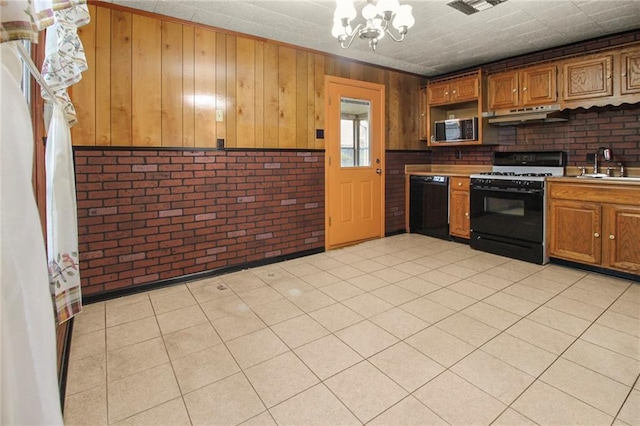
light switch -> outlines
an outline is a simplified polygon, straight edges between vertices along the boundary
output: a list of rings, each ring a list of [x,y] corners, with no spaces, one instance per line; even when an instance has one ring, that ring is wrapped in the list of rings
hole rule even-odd
[[[216,121],[218,122],[222,122],[223,120],[223,110],[218,109],[217,111],[216,109]]]

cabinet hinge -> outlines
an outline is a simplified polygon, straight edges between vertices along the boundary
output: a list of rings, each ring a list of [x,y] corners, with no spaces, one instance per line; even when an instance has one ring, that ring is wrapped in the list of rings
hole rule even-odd
[[[330,216],[329,218],[329,226],[333,225],[332,224],[332,220]]]

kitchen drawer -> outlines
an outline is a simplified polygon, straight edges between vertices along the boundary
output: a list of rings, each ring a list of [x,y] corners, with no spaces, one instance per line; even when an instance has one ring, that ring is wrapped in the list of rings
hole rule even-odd
[[[466,177],[451,177],[451,182],[450,184],[451,190],[459,190],[468,191],[470,188],[470,179]]]

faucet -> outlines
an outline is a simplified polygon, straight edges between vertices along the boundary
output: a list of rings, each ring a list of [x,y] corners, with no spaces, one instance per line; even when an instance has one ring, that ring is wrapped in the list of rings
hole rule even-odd
[[[606,161],[610,161],[612,157],[611,149],[602,147],[601,147],[596,150],[594,157],[594,161],[593,174],[599,174],[598,154],[599,154],[601,150],[603,154],[603,159]]]

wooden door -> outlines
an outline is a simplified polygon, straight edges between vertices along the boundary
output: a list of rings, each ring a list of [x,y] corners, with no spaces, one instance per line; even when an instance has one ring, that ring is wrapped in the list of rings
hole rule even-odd
[[[640,274],[640,236],[640,207],[626,206],[606,206],[604,212],[603,240],[605,248],[604,253],[603,266],[635,274]]]
[[[384,105],[385,93],[383,85],[327,76],[325,80],[326,84],[326,114],[327,130],[325,147],[326,153],[326,248],[333,248],[384,236],[384,174],[385,166],[383,137],[385,133],[384,124]]]
[[[612,71],[612,55],[606,55],[604,56],[579,60],[565,63],[563,67],[563,101],[610,96],[613,94]]]
[[[442,104],[450,102],[450,86],[448,81],[444,83],[437,83],[428,85],[428,104],[431,105]]]
[[[557,101],[556,69],[555,65],[536,67],[520,70],[520,84],[521,106],[529,106],[540,105],[552,103]]]
[[[469,214],[470,204],[470,194],[469,190],[470,184],[470,178],[451,177],[450,196],[450,235],[468,239],[470,236],[470,218]]]
[[[640,93],[640,50],[630,52],[626,52],[621,55],[622,78],[621,81],[622,85],[621,90],[621,94],[627,94]]]
[[[451,102],[461,102],[478,99],[479,93],[479,81],[477,76],[473,76],[471,77],[461,78],[451,82]]]
[[[549,225],[549,256],[569,260],[596,265],[600,265],[602,256],[601,255],[602,240],[601,235],[601,208],[599,204],[583,202],[559,200],[552,200],[550,204]]]
[[[515,72],[509,72],[491,75],[488,77],[489,95],[489,110],[505,109],[517,107],[519,104],[518,81],[518,73],[514,71]]]

